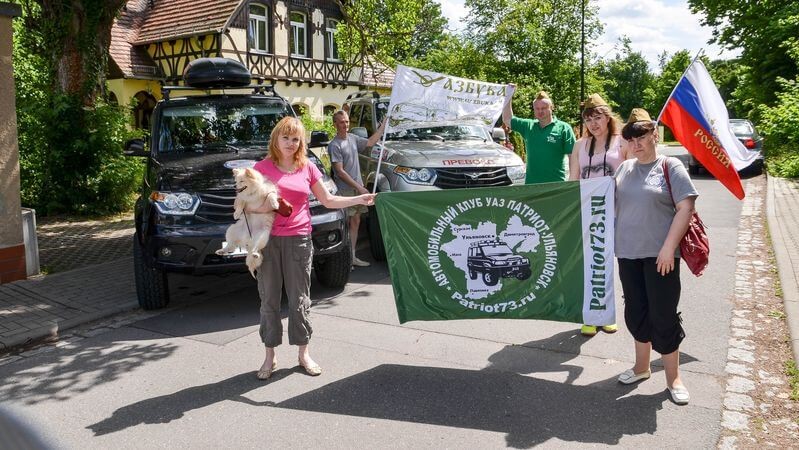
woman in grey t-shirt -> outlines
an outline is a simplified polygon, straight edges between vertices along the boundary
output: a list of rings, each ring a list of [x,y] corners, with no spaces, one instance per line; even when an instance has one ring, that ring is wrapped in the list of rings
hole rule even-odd
[[[635,340],[635,365],[621,374],[618,379],[621,384],[631,384],[651,377],[650,356],[652,348],[662,355],[668,389],[674,402],[681,405],[689,403],[689,394],[679,375],[679,345],[685,336],[677,309],[681,288],[679,274],[679,243],[686,232],[698,193],[692,183],[685,168],[679,160],[658,155],[656,149],[658,137],[655,125],[646,110],[635,108],[621,134],[628,142],[628,154],[634,158],[623,162],[616,172],[616,208],[615,249],[625,301],[624,315],[626,325]],[[671,192],[664,179],[664,169],[669,171]]]

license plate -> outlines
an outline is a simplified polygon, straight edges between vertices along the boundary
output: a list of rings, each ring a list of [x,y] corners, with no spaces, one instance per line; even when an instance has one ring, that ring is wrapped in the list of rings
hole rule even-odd
[[[247,250],[240,247],[238,247],[232,252],[234,253],[227,254],[224,256],[233,257],[240,256],[244,256],[247,254]],[[221,248],[225,248],[227,242],[223,242],[221,246]]]

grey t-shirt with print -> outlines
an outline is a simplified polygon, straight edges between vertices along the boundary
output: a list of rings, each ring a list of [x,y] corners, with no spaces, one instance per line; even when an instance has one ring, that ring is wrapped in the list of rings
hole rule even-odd
[[[363,184],[362,178],[360,172],[358,153],[366,148],[368,141],[367,139],[348,133],[347,138],[343,139],[336,137],[328,144],[328,151],[332,163],[341,162],[345,172],[358,183]],[[334,181],[339,189],[351,190],[353,188],[345,182],[339,177],[336,176],[334,168],[333,173]]]
[[[659,155],[653,163],[641,164],[635,159],[630,159],[623,162],[616,171],[616,194],[615,253],[617,258],[633,259],[657,257],[667,235],[675,214],[675,208],[663,174],[663,160],[667,161],[671,187],[675,204],[689,197],[697,197],[698,193],[681,161],[675,158]],[[679,246],[675,252],[675,257],[679,257]]]

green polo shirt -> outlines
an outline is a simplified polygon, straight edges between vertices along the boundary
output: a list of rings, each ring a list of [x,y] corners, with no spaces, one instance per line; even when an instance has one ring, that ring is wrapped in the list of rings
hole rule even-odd
[[[567,172],[568,164],[567,155],[571,153],[575,142],[575,136],[571,126],[553,116],[552,122],[545,127],[539,127],[539,120],[518,118],[514,116],[511,120],[511,129],[521,134],[525,141],[527,164],[525,183],[530,184],[563,181],[567,179]]]

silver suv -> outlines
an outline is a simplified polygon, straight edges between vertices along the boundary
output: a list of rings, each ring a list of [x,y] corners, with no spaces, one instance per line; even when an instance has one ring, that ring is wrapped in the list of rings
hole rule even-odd
[[[494,141],[494,135],[484,126],[463,124],[411,129],[388,134],[385,139],[384,158],[380,167],[380,177],[376,175],[378,158],[381,150],[379,145],[364,150],[359,156],[362,178],[370,191],[376,182],[379,192],[390,192],[501,186],[524,183],[526,169],[521,157]],[[375,92],[363,91],[348,95],[345,105],[349,108],[351,133],[365,137],[371,135],[377,126],[385,118],[390,99]],[[368,225],[372,255],[377,260],[385,260],[385,252],[376,213],[373,206],[370,210]]]

